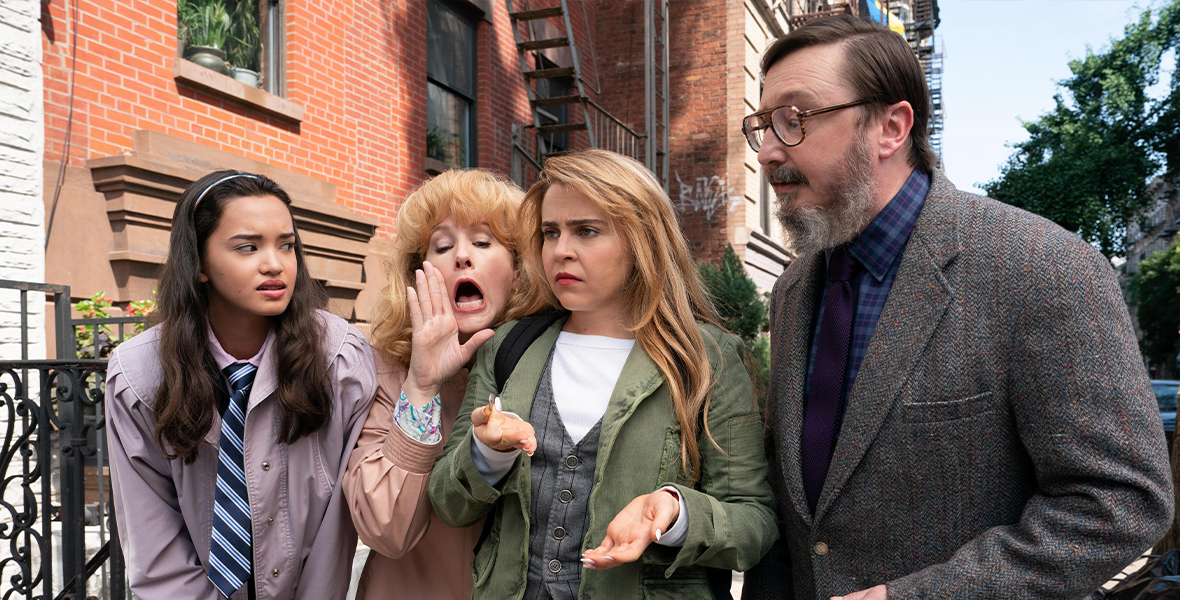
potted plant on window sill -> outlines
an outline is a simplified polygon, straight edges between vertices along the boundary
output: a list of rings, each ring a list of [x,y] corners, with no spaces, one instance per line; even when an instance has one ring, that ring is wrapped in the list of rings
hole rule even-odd
[[[179,36],[184,44],[183,58],[222,74],[229,75],[230,73],[224,49],[229,38],[231,19],[224,0],[178,0],[178,22]]]
[[[226,49],[231,68],[231,76],[236,80],[251,87],[260,87],[260,61],[261,45],[258,18],[258,3],[254,0],[237,0],[230,15],[231,24]]]

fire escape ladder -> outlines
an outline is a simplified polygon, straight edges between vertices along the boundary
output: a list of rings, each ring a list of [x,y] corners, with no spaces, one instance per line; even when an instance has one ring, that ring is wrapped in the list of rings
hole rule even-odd
[[[608,112],[588,94],[567,0],[506,0],[509,15],[532,115],[532,124],[523,126],[514,125],[514,153],[521,153],[535,170],[553,153],[585,146],[609,150],[630,156],[645,163],[667,185],[668,60],[667,37],[667,0],[645,0],[645,75],[646,109],[644,125],[649,134],[640,134]],[[525,151],[524,129],[533,128],[535,142],[532,153]],[[569,65],[565,65],[565,56],[552,50],[568,49]],[[519,183],[525,187],[527,178],[520,169]]]

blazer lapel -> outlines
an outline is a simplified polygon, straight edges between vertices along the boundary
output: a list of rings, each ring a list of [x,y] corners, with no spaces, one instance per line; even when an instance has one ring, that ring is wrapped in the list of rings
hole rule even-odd
[[[807,505],[801,470],[801,433],[803,418],[803,393],[807,372],[817,286],[824,261],[821,253],[798,257],[785,274],[784,287],[775,300],[777,309],[772,328],[772,379],[769,397],[770,425],[778,429],[773,436],[781,445],[777,449],[777,471],[784,474],[783,482],[798,514],[806,523],[811,524],[811,511]]]
[[[958,221],[961,207],[947,195],[955,189],[941,173],[936,172],[931,183],[931,190],[905,249],[899,269],[850,394],[840,434],[817,506],[815,521],[820,520],[833,501],[834,494],[843,487],[849,476],[863,458],[898,399],[902,386],[919,360],[933,332],[946,313],[953,300],[954,292],[943,274],[943,269],[959,252]]]

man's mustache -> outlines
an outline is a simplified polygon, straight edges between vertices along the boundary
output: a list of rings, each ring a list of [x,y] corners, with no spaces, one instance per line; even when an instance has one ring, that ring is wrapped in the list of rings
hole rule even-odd
[[[805,175],[799,170],[784,165],[776,167],[764,167],[764,174],[767,181],[772,185],[791,184],[805,184],[809,183]]]

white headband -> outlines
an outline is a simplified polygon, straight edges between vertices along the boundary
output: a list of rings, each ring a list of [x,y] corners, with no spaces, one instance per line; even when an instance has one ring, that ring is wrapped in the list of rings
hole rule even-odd
[[[243,173],[239,173],[221,178],[208,186],[203,190],[194,203],[194,211],[199,204],[199,203],[210,189],[221,183],[231,179],[242,177],[258,179],[257,175]]]

